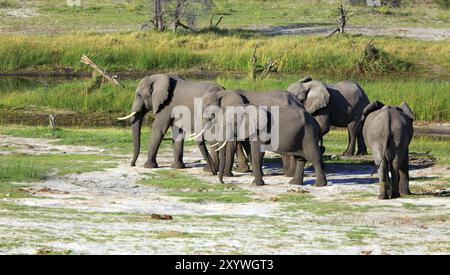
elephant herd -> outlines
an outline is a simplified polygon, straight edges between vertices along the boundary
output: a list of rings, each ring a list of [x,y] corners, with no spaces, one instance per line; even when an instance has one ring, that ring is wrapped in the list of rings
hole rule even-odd
[[[396,106],[386,106],[377,101],[370,103],[363,89],[357,84],[351,81],[346,81],[335,84],[327,84],[308,77],[292,84],[284,90],[276,90],[268,92],[255,92],[240,90],[227,90],[216,83],[188,81],[178,76],[157,74],[144,77],[138,84],[130,114],[119,120],[131,120],[134,151],[131,165],[135,166],[140,151],[141,129],[145,115],[151,111],[154,115],[148,152],[148,158],[143,167],[150,168],[157,168],[156,156],[160,145],[168,129],[172,128],[173,150],[174,161],[170,167],[178,169],[184,168],[183,157],[183,147],[186,134],[190,134],[190,138],[195,140],[207,165],[204,169],[218,176],[221,183],[224,176],[233,176],[234,159],[237,155],[237,172],[250,172],[249,161],[256,185],[264,185],[262,167],[264,151],[272,151],[281,155],[284,176],[292,177],[289,184],[303,184],[304,167],[307,161],[313,165],[316,177],[316,186],[323,186],[327,185],[323,155],[325,148],[323,144],[323,136],[329,132],[331,126],[348,128],[348,145],[343,155],[354,155],[357,147],[357,155],[367,154],[366,141],[372,152],[375,164],[378,170],[380,182],[379,199],[395,198],[401,195],[410,194],[409,187],[408,147],[413,135],[413,113],[406,103]],[[210,145],[211,150],[207,149],[206,142]]]

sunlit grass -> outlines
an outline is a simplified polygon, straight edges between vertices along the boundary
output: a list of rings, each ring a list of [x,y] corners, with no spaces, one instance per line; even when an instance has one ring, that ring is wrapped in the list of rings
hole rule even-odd
[[[187,70],[248,72],[251,65],[251,58],[254,48],[258,45],[259,62],[265,62],[268,58],[277,59],[280,72],[288,73],[311,72],[318,72],[324,75],[351,74],[355,72],[355,64],[361,60],[363,51],[369,38],[361,36],[350,36],[326,38],[318,36],[284,36],[242,35],[238,34],[224,35],[210,33],[186,34],[161,33],[149,31],[138,33],[110,34],[90,34],[82,33],[51,36],[38,36],[0,35],[0,67],[7,71],[24,70],[53,70],[63,67],[69,67],[78,70],[88,70],[87,66],[79,62],[80,56],[86,54],[99,64],[110,70],[135,70],[144,71],[167,70],[176,71]],[[387,74],[403,72],[428,72],[429,67],[438,67],[448,71],[450,67],[450,49],[447,42],[418,41],[409,39],[379,37],[375,40],[377,46],[389,56],[379,68],[367,74]]]

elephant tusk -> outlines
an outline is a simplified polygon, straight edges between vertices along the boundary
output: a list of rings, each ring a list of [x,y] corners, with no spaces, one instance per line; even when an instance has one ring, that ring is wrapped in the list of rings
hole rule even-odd
[[[214,151],[220,151],[224,146],[225,148],[225,144],[226,145],[228,141],[226,139],[221,146],[217,149]]]
[[[217,146],[219,143],[217,141],[217,143],[210,145],[210,148]]]
[[[137,112],[133,112],[127,116],[118,118],[116,119],[120,120],[126,120],[134,116]]]
[[[206,131],[206,128],[203,128],[201,132],[191,137],[191,140],[197,139],[199,137]]]

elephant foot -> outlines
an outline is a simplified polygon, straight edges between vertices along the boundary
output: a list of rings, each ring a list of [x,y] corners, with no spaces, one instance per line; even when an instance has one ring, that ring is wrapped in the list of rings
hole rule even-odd
[[[262,186],[265,185],[265,182],[261,179],[254,179],[252,183],[258,186]]]
[[[171,168],[176,169],[182,169],[186,168],[185,164],[181,162],[175,162],[171,164]]]
[[[379,194],[378,197],[378,199],[383,200],[389,199],[389,196],[386,194]]]
[[[359,151],[355,154],[358,156],[363,156],[368,154],[368,152],[366,151]]]
[[[397,198],[401,197],[400,193],[394,193],[391,195],[391,199]]]
[[[135,164],[137,163],[133,162],[129,165],[133,167],[137,165]]]
[[[353,156],[354,154],[354,152],[347,151],[343,153],[343,156]]]
[[[232,172],[230,171],[226,171],[228,172],[224,172],[223,176],[226,177],[233,177],[234,176]]]
[[[145,161],[144,168],[158,168],[158,164],[155,162],[151,162],[147,161],[146,163]]]
[[[303,185],[303,180],[298,179],[294,178],[290,180],[289,183],[291,185]]]
[[[320,179],[317,179],[315,184],[313,185],[317,187],[322,187],[327,185],[327,183],[326,179],[322,178],[318,178]]]
[[[242,173],[246,173],[250,171],[250,166],[249,168],[248,164],[239,164],[237,168],[235,170],[238,172]]]
[[[286,177],[294,177],[295,173],[295,171],[288,170],[285,174]]]
[[[412,192],[408,189],[406,190],[400,190],[400,195],[403,196],[412,195]]]
[[[205,165],[207,166],[204,166],[203,171],[206,172],[212,172],[212,170],[210,166],[209,165]],[[218,171],[218,167],[216,167],[216,171]]]

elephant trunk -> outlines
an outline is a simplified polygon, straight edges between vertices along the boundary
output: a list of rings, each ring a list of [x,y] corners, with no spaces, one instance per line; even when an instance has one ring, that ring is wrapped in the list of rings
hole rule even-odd
[[[224,183],[223,180],[224,172],[225,168],[226,156],[226,147],[224,147],[219,150],[219,179],[220,183]]]
[[[131,166],[135,166],[138,157],[140,152],[141,133],[142,123],[143,125],[144,116],[147,112],[147,111],[144,107],[142,100],[136,100],[135,98],[132,109],[132,113],[135,112],[134,119],[133,117],[133,122],[131,123],[133,142],[134,153],[133,154],[133,158],[131,162]]]
[[[131,166],[135,166],[138,157],[140,152],[141,133],[141,129],[144,118],[144,116],[142,113],[138,113],[135,117],[133,122],[131,126],[132,130],[133,144],[134,151],[133,158],[131,162]]]

